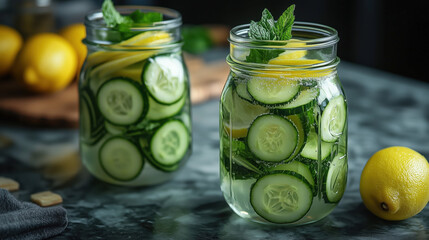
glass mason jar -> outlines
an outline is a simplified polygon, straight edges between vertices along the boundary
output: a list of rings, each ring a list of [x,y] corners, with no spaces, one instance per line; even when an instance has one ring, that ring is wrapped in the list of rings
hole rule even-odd
[[[86,35],[84,41],[88,49],[88,54],[81,72],[79,84],[80,116],[80,152],[83,163],[92,175],[103,181],[117,185],[136,186],[157,184],[168,180],[184,164],[191,154],[191,130],[189,77],[183,58],[181,48],[182,44],[180,32],[181,23],[181,15],[176,11],[170,9],[155,7],[127,6],[116,8],[123,15],[130,14],[136,10],[147,12],[155,11],[163,14],[164,20],[150,24],[134,25],[128,32],[106,27],[101,10],[89,13],[85,19]]]
[[[230,53],[227,60],[231,70],[221,96],[220,105],[220,166],[221,188],[227,203],[239,216],[257,222],[270,224],[297,225],[314,222],[328,215],[340,201],[345,190],[347,178],[347,102],[337,74],[336,68],[339,62],[336,51],[339,40],[336,29],[314,23],[296,22],[293,26],[291,40],[282,41],[251,40],[248,35],[249,25],[239,25],[230,31]]]

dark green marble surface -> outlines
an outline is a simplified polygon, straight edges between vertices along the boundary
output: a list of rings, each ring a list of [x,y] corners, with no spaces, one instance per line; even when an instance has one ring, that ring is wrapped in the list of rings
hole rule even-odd
[[[218,152],[219,145],[218,126],[218,100],[212,100],[205,103],[193,106],[193,153],[187,164],[173,180],[161,185],[143,188],[129,188],[113,186],[96,180],[84,169],[80,168],[78,154],[78,134],[76,130],[54,130],[32,129],[4,124],[0,125],[0,175],[17,179],[21,184],[21,189],[13,194],[22,201],[29,201],[29,195],[35,191],[50,190],[57,192],[63,196],[64,200],[63,206],[68,212],[69,225],[65,231],[53,239],[347,239],[429,239],[429,204],[421,213],[410,219],[398,222],[390,222],[379,219],[366,210],[359,195],[359,186],[360,174],[368,158],[381,148],[396,145],[401,145],[413,148],[429,159],[429,84],[348,63],[340,63],[339,72],[349,103],[349,175],[347,188],[344,197],[334,211],[327,217],[318,222],[305,226],[284,228],[261,225],[241,219],[232,212],[224,201],[219,185]]]

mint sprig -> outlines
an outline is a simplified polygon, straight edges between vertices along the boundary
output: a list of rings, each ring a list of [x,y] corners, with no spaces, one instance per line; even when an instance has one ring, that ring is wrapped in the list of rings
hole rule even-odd
[[[115,27],[121,24],[129,25],[133,24],[132,23],[131,19],[121,15],[115,8],[112,1],[110,0],[105,0],[102,5],[102,9],[103,17],[105,22],[108,27]]]
[[[163,15],[158,12],[141,12],[140,10],[136,10],[127,16],[122,16],[115,8],[113,4],[112,0],[104,0],[102,7],[102,11],[104,20],[107,26],[114,28],[120,32],[121,32],[124,39],[131,37],[138,33],[132,33],[130,29],[133,25],[138,24],[149,24],[154,22],[158,22],[163,20]]]
[[[250,39],[259,40],[266,40],[281,41],[288,40],[292,38],[292,33],[291,35],[292,28],[295,18],[293,14],[296,5],[290,5],[282,14],[276,22],[272,15],[267,8],[263,10],[261,19],[259,22],[251,21],[249,29],[249,35]],[[264,63],[268,63],[269,60],[278,56],[283,50],[273,50],[255,49],[251,49],[250,53],[245,60],[249,62]]]

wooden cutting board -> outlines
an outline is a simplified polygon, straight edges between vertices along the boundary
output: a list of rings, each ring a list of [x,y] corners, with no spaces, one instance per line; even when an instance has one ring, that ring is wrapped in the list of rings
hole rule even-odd
[[[66,128],[74,128],[78,127],[79,116],[78,109],[78,96],[77,83],[74,83],[67,88],[59,92],[52,94],[32,94],[24,91],[22,87],[12,80],[0,80],[0,117],[1,121],[16,124],[35,127]],[[224,61],[220,61],[207,63],[200,58],[186,55],[185,60],[190,74],[191,86],[191,100],[193,104],[197,104],[213,98],[218,98],[229,73],[229,67]]]

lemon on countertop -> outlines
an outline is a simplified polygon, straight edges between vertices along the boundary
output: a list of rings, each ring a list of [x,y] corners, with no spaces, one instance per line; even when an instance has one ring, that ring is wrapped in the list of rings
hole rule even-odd
[[[401,220],[409,218],[417,214],[425,207],[429,200],[429,164],[425,157],[410,148],[402,147],[389,147],[376,152],[368,161],[361,174],[360,187],[360,193],[365,206],[375,215],[386,220]]]
[[[0,25],[0,76],[7,74],[10,70],[20,49],[21,49],[23,40],[21,35],[14,29],[10,27],[4,25]]]
[[[59,34],[67,40],[72,45],[75,50],[77,54],[78,62],[78,74],[80,71],[80,69],[87,55],[87,47],[83,44],[82,40],[86,37],[86,33],[85,26],[81,23],[77,23],[75,24],[69,25],[65,27],[60,30]]]
[[[45,93],[55,92],[64,88],[72,81],[76,73],[77,67],[77,54],[69,42],[57,34],[51,33],[41,33],[35,35],[26,41],[16,60],[13,70],[14,77],[30,90],[34,92]]]

